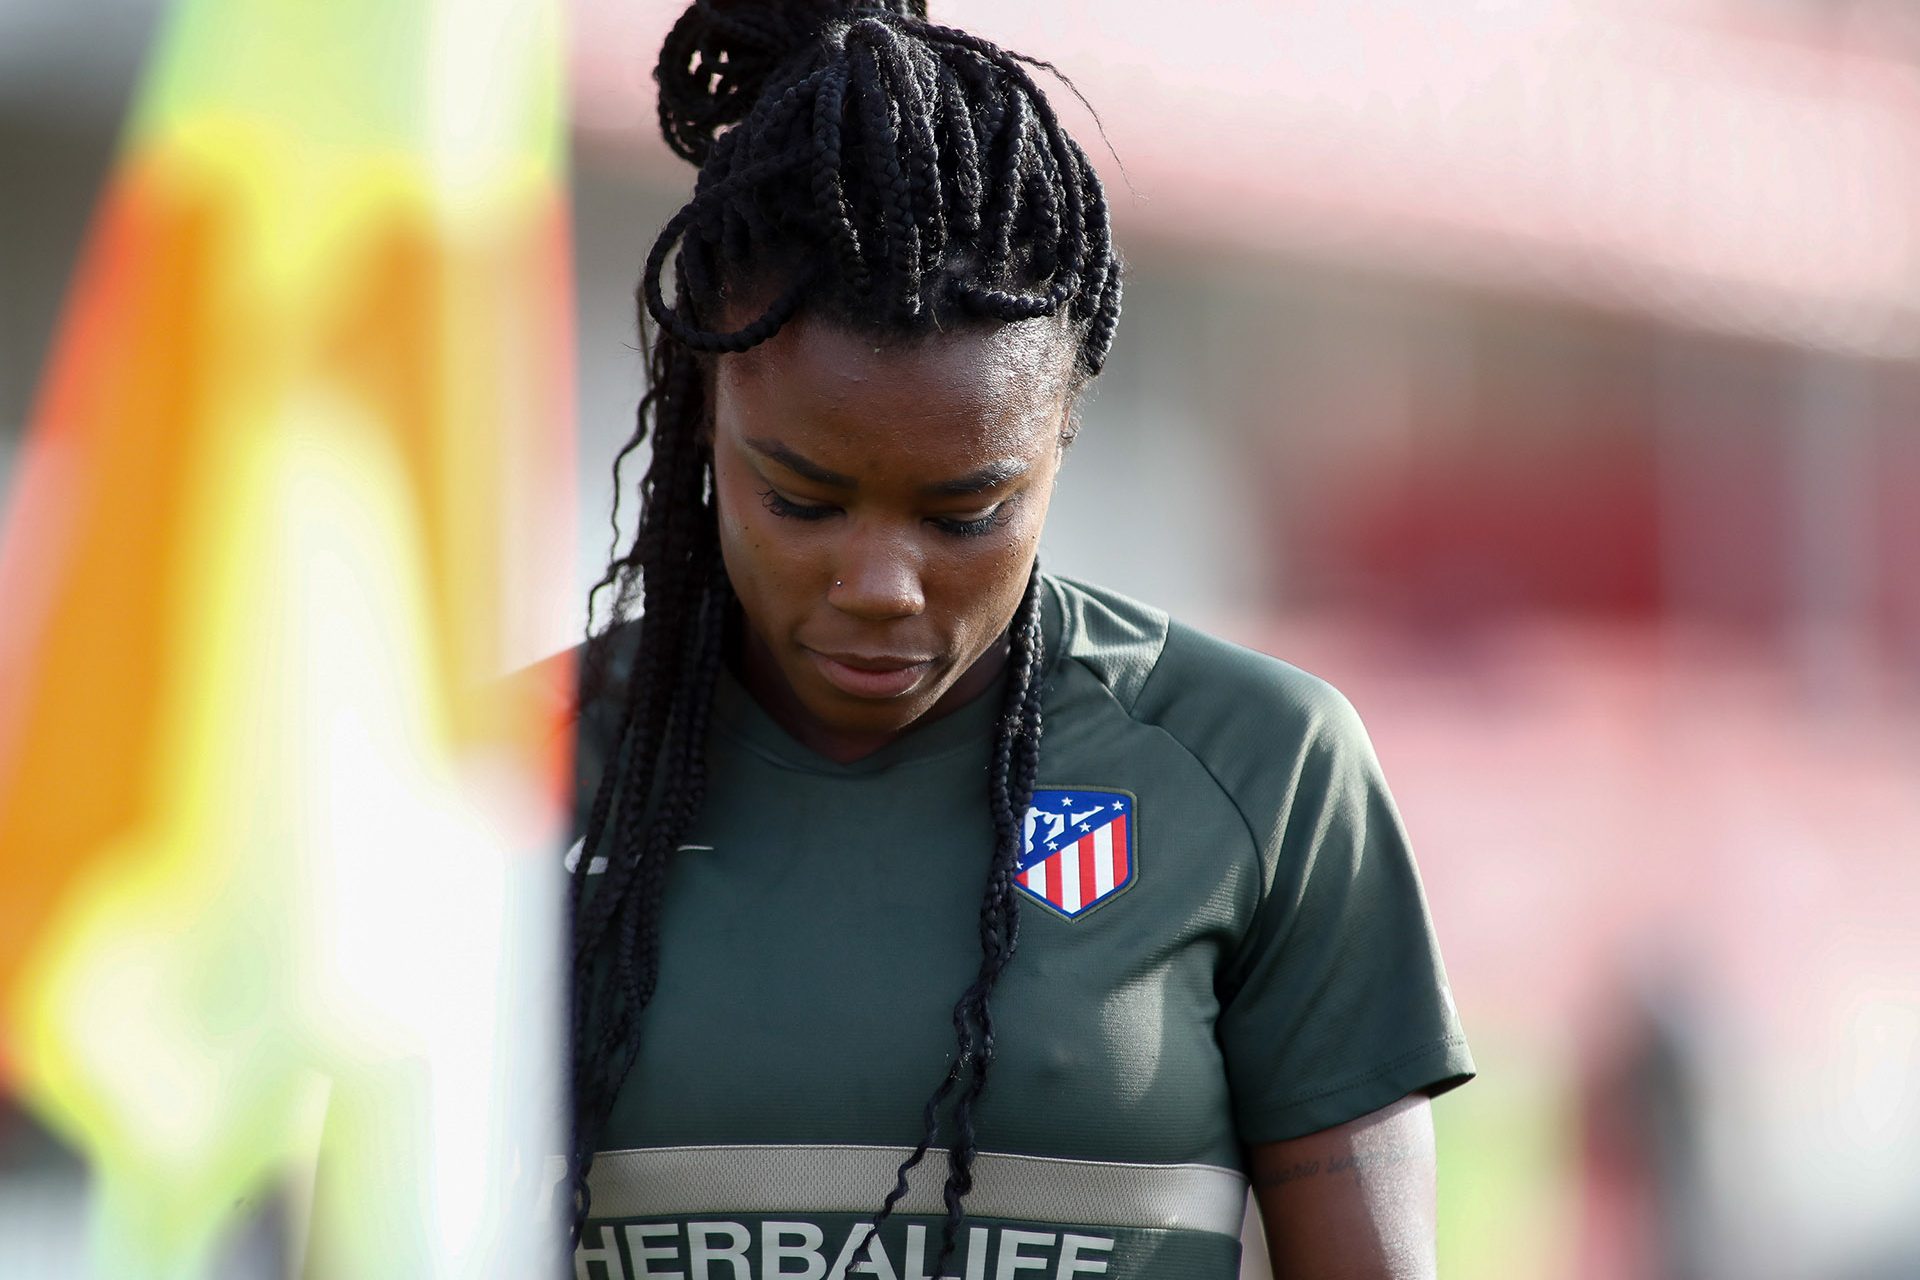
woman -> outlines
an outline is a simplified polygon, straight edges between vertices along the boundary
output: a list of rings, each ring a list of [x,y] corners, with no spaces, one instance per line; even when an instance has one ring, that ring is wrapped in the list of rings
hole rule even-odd
[[[657,68],[664,135],[700,171],[692,200],[666,226],[646,265],[641,295],[658,329],[636,443],[653,432],[638,536],[603,579],[639,617],[594,635],[584,664],[580,835],[574,865],[574,1260],[578,1276],[1232,1277],[1249,1180],[1281,1275],[1426,1275],[1433,1269],[1433,1149],[1426,1097],[1472,1074],[1400,825],[1357,719],[1338,693],[1296,669],[1195,633],[1145,605],[1038,573],[1035,552],[1080,393],[1105,361],[1119,312],[1119,271],[1100,183],[1017,55],[926,20],[920,3],[702,2],[672,28]]]

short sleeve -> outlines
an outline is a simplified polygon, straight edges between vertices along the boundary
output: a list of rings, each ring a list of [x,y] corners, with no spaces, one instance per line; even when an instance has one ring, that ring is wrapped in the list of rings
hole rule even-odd
[[[1263,869],[1268,880],[1245,941],[1222,974],[1219,1031],[1241,1140],[1252,1144],[1292,1138],[1347,1122],[1415,1092],[1438,1093],[1467,1081],[1475,1070],[1452,998],[1411,848],[1363,726],[1346,699],[1322,685],[1325,695],[1297,761],[1290,795],[1269,829]]]

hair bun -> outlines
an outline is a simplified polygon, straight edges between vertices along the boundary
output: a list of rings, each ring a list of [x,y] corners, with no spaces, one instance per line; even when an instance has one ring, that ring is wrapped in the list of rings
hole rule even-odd
[[[659,90],[660,125],[667,144],[677,154],[695,164],[703,163],[719,130],[743,119],[782,65],[809,47],[830,23],[871,14],[925,21],[926,0],[697,0],[681,16],[665,40],[655,72]]]

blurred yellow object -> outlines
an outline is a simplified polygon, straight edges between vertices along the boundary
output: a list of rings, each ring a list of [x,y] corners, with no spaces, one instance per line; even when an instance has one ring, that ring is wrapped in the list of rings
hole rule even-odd
[[[242,1198],[259,1192],[314,1143],[320,1107],[375,1109],[381,1128],[405,1136],[374,1182],[316,1218],[315,1255],[340,1275],[514,1273],[541,1246],[533,1220],[503,1226],[514,1156],[545,1151],[555,1092],[544,1068],[557,1022],[541,982],[552,921],[534,858],[556,829],[566,750],[532,692],[490,679],[526,650],[526,629],[565,612],[570,519],[571,348],[558,15],[545,0],[330,4],[192,0],[171,15],[90,237],[22,455],[0,546],[0,842],[0,1046],[8,1085],[86,1155],[97,1183],[93,1268],[113,1277],[201,1274]]]

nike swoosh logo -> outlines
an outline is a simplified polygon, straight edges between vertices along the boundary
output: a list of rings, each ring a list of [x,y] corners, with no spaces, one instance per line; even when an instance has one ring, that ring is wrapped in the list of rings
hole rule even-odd
[[[569,873],[574,872],[577,868],[584,849],[584,837],[575,842],[567,851],[563,860],[564,869]],[[607,868],[607,858],[603,855],[595,855],[587,869],[587,875],[603,874]],[[677,852],[712,852],[712,846],[693,844],[682,844],[677,847]]]

